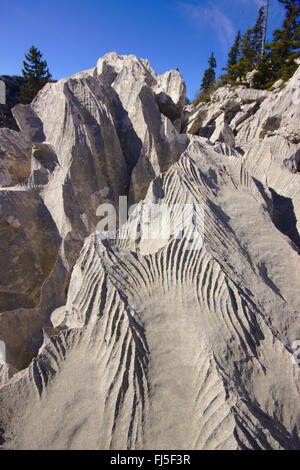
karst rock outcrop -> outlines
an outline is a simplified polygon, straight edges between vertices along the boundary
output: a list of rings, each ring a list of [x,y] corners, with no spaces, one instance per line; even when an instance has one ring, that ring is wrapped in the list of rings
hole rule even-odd
[[[219,88],[208,103],[185,106],[186,85],[178,70],[156,75],[147,60],[111,53],[98,60],[97,67],[45,86],[30,105],[17,105],[12,111],[21,132],[0,129],[0,211],[1,219],[0,340],[6,344],[6,358],[0,366],[0,447],[9,449],[300,449],[300,362],[297,348],[300,344],[300,236],[300,69],[286,85],[269,93],[239,85]],[[119,196],[126,196],[131,210],[127,221],[120,221],[114,231],[99,232],[98,225],[103,203],[119,209]]]

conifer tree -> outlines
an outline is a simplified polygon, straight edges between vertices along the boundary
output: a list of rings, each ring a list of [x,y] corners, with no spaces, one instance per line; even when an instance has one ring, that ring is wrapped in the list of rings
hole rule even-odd
[[[269,45],[273,70],[278,76],[274,78],[282,78],[286,80],[291,77],[297,68],[294,59],[299,56],[300,42],[300,0],[279,0],[284,6],[286,10],[286,14],[282,29],[275,29],[273,36],[273,42]]]
[[[265,11],[264,7],[261,7],[258,12],[257,20],[255,25],[253,29],[248,28],[241,41],[241,57],[238,64],[239,74],[241,78],[246,76],[247,73],[255,69],[260,59],[261,55],[261,47],[263,35],[263,27],[265,19]]]
[[[258,12],[258,15],[256,23],[253,29],[252,39],[251,44],[253,51],[253,58],[252,56],[253,65],[256,65],[260,59],[261,53],[262,44],[264,35],[264,31],[265,21],[267,17],[266,15],[267,15],[265,11],[265,7],[261,7]]]
[[[265,53],[265,49],[266,37],[268,21],[268,17],[270,5],[270,0],[267,0],[266,8],[264,25],[263,30],[262,44],[261,51],[261,57],[263,57]]]
[[[265,17],[265,11],[264,7],[261,7],[258,12],[258,16],[254,28],[248,28],[244,35],[241,36],[240,30],[237,35],[233,46],[228,56],[228,61],[226,69],[227,73],[221,77],[225,83],[231,83],[246,77],[247,73],[255,69],[260,59],[263,36]]]
[[[280,3],[284,5],[286,11],[282,29],[276,29],[273,34],[273,41],[266,45],[267,54],[262,58],[258,66],[258,71],[254,78],[254,86],[257,88],[268,88],[278,79],[288,80],[293,74],[298,67],[294,60],[300,55],[300,0],[279,0]]]
[[[226,73],[220,77],[223,84],[235,82],[238,78],[240,74],[238,64],[241,54],[241,33],[242,32],[238,31],[233,45],[228,55],[227,67],[223,68],[227,73]]]
[[[247,72],[251,70],[252,65],[253,51],[252,46],[253,48],[253,42],[252,38],[253,34],[253,30],[249,28],[248,28],[246,32],[243,36],[241,40],[241,57],[239,61],[239,66],[240,74],[241,76],[245,76]]]
[[[234,44],[231,49],[228,55],[227,69],[237,64],[239,58],[240,52],[240,48],[241,34],[240,30],[239,30],[236,36]]]
[[[213,51],[208,62],[210,66],[209,68],[205,70],[200,89],[201,92],[205,92],[212,88],[215,82],[216,76],[215,72],[216,64],[216,60],[214,56],[214,55]]]
[[[20,97],[19,100],[23,103],[30,103],[34,98],[40,89],[48,82],[51,77],[46,61],[42,59],[43,54],[33,45],[25,56],[26,61],[23,61],[23,66],[22,73],[26,81],[26,85],[21,87]]]

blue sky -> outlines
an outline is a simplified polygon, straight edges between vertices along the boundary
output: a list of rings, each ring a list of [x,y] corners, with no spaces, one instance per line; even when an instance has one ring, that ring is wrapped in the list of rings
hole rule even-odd
[[[239,28],[243,32],[255,23],[259,6],[265,3],[264,0],[87,0],[11,0],[0,3],[2,46],[0,56],[0,74],[21,74],[22,62],[30,46],[34,45],[42,51],[54,78],[58,79],[95,66],[98,58],[111,51],[115,51],[120,54],[132,54],[148,59],[157,73],[163,73],[168,70],[179,68],[187,83],[187,95],[192,98],[199,87],[210,53],[214,51],[217,61],[217,73],[221,73],[221,69],[226,63],[228,52]],[[270,39],[273,28],[281,26],[284,16],[284,10],[277,0],[271,0],[269,31]]]

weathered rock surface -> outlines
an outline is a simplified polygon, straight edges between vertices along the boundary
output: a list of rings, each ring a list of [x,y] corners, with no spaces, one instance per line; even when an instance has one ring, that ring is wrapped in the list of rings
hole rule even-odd
[[[6,449],[300,449],[299,361],[295,361],[295,345],[300,340],[299,255],[300,190],[297,169],[299,161],[299,70],[284,89],[266,93],[241,86],[219,88],[208,105],[184,108],[185,84],[178,71],[157,76],[146,60],[111,53],[98,60],[97,67],[44,87],[30,106],[17,106],[13,113],[23,134],[19,137],[31,155],[29,176],[0,189],[2,257],[0,283],[0,337],[7,345],[7,363],[0,366],[0,447]],[[118,197],[126,195],[136,206],[128,221],[116,232],[97,232],[97,207],[104,202],[118,207]],[[16,177],[14,168],[8,173],[11,146],[7,144],[3,169],[10,178]],[[19,142],[17,159],[22,148]]]
[[[143,198],[151,181],[162,171],[166,171],[179,157],[188,144],[188,139],[186,135],[180,135],[173,124],[181,115],[184,105],[186,89],[185,84],[179,72],[175,71],[168,72],[159,77],[151,68],[147,60],[139,59],[134,56],[121,56],[111,53],[98,60],[96,72],[99,78],[111,86],[111,94],[113,98],[117,95],[118,99],[114,99],[115,109],[115,114],[118,125],[120,139],[127,164],[132,171],[130,185],[130,203],[137,202]]]
[[[300,141],[299,137],[300,129],[300,66],[295,74],[289,81],[283,89],[272,92],[251,89],[241,86],[219,88],[211,98],[211,103],[207,104],[201,103],[196,109],[184,111],[183,120],[183,129],[189,133],[206,137],[213,142],[224,142],[230,145],[241,153],[249,172],[271,189],[275,206],[275,217],[277,225],[300,247],[300,193],[299,176],[295,174],[300,170]],[[234,139],[224,139],[224,133],[220,127],[224,121],[228,126],[229,135],[233,131]]]
[[[24,181],[29,177],[31,170],[31,155],[32,147],[31,142],[20,133],[6,128],[0,129],[0,187],[4,187],[13,186]]]
[[[56,263],[61,239],[56,226],[49,212],[38,194],[18,186],[18,189],[10,188],[0,190],[0,217],[1,225],[0,238],[1,242],[0,261],[0,334],[1,340],[5,341],[7,349],[7,361],[16,368],[24,368],[36,353],[34,345],[34,338],[39,332],[47,319],[38,308],[41,302],[41,288],[47,281]],[[51,308],[51,303],[46,307]]]
[[[189,109],[184,113],[183,122],[183,127],[186,132],[196,135],[199,135],[210,138],[212,134],[211,130],[214,130],[215,121],[222,115],[227,124],[231,125],[233,130],[237,130],[237,126],[241,122],[234,122],[237,116],[245,116],[242,120],[246,119],[256,112],[263,101],[272,94],[267,91],[250,89],[243,85],[231,86],[227,85],[216,90],[216,92],[212,95],[211,100],[208,104],[204,103],[200,103],[197,107],[191,110]]]
[[[145,449],[149,448],[174,449],[242,449],[299,448],[299,368],[293,362],[286,340],[292,341],[300,335],[299,298],[295,298],[300,270],[299,256],[286,237],[276,229],[270,216],[269,195],[266,188],[258,188],[238,158],[228,158],[217,153],[200,139],[195,139],[178,163],[151,184],[146,198],[119,233],[116,240],[104,239],[97,233],[88,238],[73,271],[64,317],[60,311],[61,322],[70,328],[49,339],[27,370],[21,372],[0,389],[1,401],[14,411],[11,417],[2,414],[1,426],[5,429],[3,448]],[[167,240],[151,240],[142,214],[146,204],[190,203],[204,208],[204,234],[200,218],[196,218],[182,238],[176,238],[183,225],[175,210],[172,232]],[[137,218],[141,224],[141,235],[138,242],[123,236],[136,228]],[[188,245],[192,227],[197,232],[192,245]],[[31,418],[37,408],[39,413]]]
[[[231,128],[224,120],[224,116],[220,115],[216,120],[216,127],[210,139],[211,143],[221,142],[226,144],[233,148],[235,147],[235,140],[233,132]]]
[[[3,270],[0,288],[6,295],[0,298],[0,314],[10,319],[10,329],[16,329],[19,323],[23,322],[24,335],[20,333],[18,341],[9,341],[6,333],[2,335],[9,348],[14,351],[9,360],[16,368],[32,358],[34,347],[30,347],[31,354],[23,353],[31,329],[37,349],[42,340],[41,325],[48,325],[52,311],[65,303],[71,271],[76,261],[85,238],[96,229],[99,218],[97,211],[98,205],[106,203],[118,207],[119,195],[130,196],[131,204],[145,196],[150,181],[176,161],[188,144],[188,136],[179,134],[170,120],[159,111],[157,94],[163,93],[177,109],[176,119],[181,114],[185,97],[185,83],[178,72],[169,72],[160,77],[151,68],[147,61],[131,56],[122,56],[112,53],[99,60],[98,67],[45,86],[30,105],[17,105],[12,111],[22,133],[18,133],[5,129],[0,130],[0,145],[1,153],[0,180],[4,188],[22,182],[22,192],[18,186],[0,192],[0,205],[4,219],[2,266],[9,262],[9,273]],[[38,245],[49,261],[45,272]],[[20,308],[31,309],[27,316]],[[33,208],[31,212],[27,209],[26,204]]]

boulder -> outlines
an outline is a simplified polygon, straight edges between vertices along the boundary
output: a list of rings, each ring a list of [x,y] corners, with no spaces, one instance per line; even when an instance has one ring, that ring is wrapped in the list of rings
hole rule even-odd
[[[25,136],[18,132],[5,128],[0,129],[0,187],[7,187],[16,185],[25,181],[29,177],[31,170],[31,160],[32,144]]]
[[[179,72],[168,72],[160,77],[151,68],[148,61],[131,56],[122,56],[112,53],[99,60],[97,67],[47,85],[40,91],[30,105],[17,104],[12,110],[21,132],[0,129],[0,149],[2,158],[0,164],[0,180],[3,187],[13,186],[10,190],[0,191],[0,199],[3,228],[3,248],[1,266],[9,265],[2,273],[0,281],[0,311],[1,317],[0,338],[7,342],[11,364],[20,369],[26,366],[37,352],[42,343],[42,327],[50,327],[51,312],[65,304],[71,273],[86,237],[96,229],[100,217],[96,209],[102,204],[109,204],[118,210],[119,196],[129,196],[132,204],[144,196],[152,179],[174,163],[188,144],[187,135],[180,135],[170,119],[161,113],[158,104],[157,94],[162,93],[172,102],[181,116],[185,94],[185,84]],[[18,338],[10,332],[16,330],[19,323],[23,323]]]
[[[272,93],[265,90],[260,90],[244,88],[240,88],[242,89],[238,89],[237,93],[240,99],[242,104],[247,104],[255,102],[257,103],[261,103]]]
[[[109,53],[97,62],[97,76],[106,83],[109,83],[118,98],[114,100],[115,104],[115,115],[118,122],[119,136],[124,154],[131,170],[130,195],[130,204],[138,201],[143,198],[152,179],[162,171],[166,171],[172,163],[178,160],[180,155],[188,145],[188,139],[186,135],[180,135],[172,123],[168,116],[175,120],[182,114],[185,96],[185,84],[179,72],[168,72],[162,76],[158,76],[151,68],[148,61],[131,56],[120,56],[113,53]],[[177,110],[175,114],[169,113],[174,104]]]
[[[158,83],[155,88],[155,92],[160,112],[173,121],[181,118],[183,110],[185,104],[186,92],[186,86],[184,81],[181,75],[178,71],[170,71],[160,76],[157,81]]]
[[[67,327],[46,340],[38,355],[28,368],[0,387],[2,440],[4,449],[148,449],[152,448],[177,449],[299,449],[298,423],[300,418],[299,389],[299,368],[294,364],[291,346],[299,335],[299,299],[296,295],[300,269],[299,256],[289,241],[272,223],[269,189],[254,180],[246,170],[242,161],[218,153],[201,138],[195,137],[178,162],[151,183],[144,201],[140,203],[115,238],[96,233],[87,238],[72,274],[66,306],[53,314],[53,323]],[[169,234],[154,238],[149,231],[147,206],[154,203],[163,210],[166,205],[174,209]],[[189,204],[193,209],[187,226],[177,203]],[[158,217],[151,220],[151,228],[156,231],[161,223]],[[123,237],[129,233],[138,237]],[[31,413],[38,407],[40,413]]]
[[[211,137],[210,136],[210,141],[214,143],[217,142],[222,142],[228,145],[233,148],[235,147],[235,140],[233,132],[230,126],[225,122],[224,121],[224,116],[221,115],[216,121],[216,126],[214,131]]]
[[[268,91],[268,96],[263,102],[253,119],[244,122],[239,132],[238,137],[240,141],[251,142],[254,140],[262,140],[267,135],[264,131],[271,127],[271,132],[282,135],[288,140],[295,143],[300,142],[300,132],[298,123],[300,118],[299,98],[300,94],[300,66],[295,74],[288,82],[284,88],[278,92],[272,93]],[[252,90],[255,92],[260,92],[257,90]]]
[[[178,70],[157,76],[146,59],[109,53],[98,61],[97,67],[45,86],[30,105],[17,105],[13,112],[22,133],[17,135],[7,130],[0,131],[0,143],[3,155],[1,171],[4,187],[0,187],[1,258],[0,287],[0,340],[5,342],[6,356],[0,367],[0,448],[5,449],[241,449],[300,449],[299,350],[300,326],[298,289],[300,270],[299,101],[299,70],[284,88],[270,92],[248,89],[244,85],[219,87],[207,103],[184,107],[185,85]],[[116,217],[117,226],[98,229],[102,203],[107,211],[118,209],[120,195],[129,198],[129,220]],[[17,171],[17,162],[22,162],[21,176]]]

